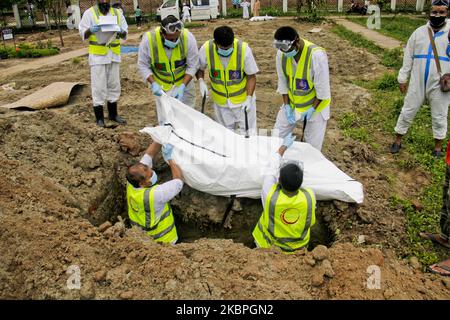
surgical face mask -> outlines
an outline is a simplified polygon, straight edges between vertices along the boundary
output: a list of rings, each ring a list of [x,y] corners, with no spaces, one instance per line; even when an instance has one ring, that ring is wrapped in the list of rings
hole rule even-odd
[[[176,42],[165,39],[164,44],[167,47],[172,49],[176,47],[179,43],[179,38],[175,41]]]
[[[285,54],[288,58],[292,58],[296,56],[298,52],[296,49],[293,49],[293,50],[286,53]]]
[[[218,50],[217,51],[219,55],[225,57],[229,57],[232,53],[234,49],[235,48],[231,47],[227,49],[223,49],[218,47]]]
[[[439,28],[443,26],[446,22],[447,17],[445,16],[437,16],[433,15],[429,17],[430,23],[430,25],[434,28]]]
[[[157,183],[158,177],[155,171],[153,169],[153,173],[152,176],[150,180],[151,185],[149,186],[152,186]]]

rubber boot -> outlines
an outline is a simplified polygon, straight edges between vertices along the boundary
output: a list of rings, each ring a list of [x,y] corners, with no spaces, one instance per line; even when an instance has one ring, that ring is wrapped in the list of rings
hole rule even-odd
[[[97,125],[101,127],[105,127],[104,119],[103,106],[93,106],[96,119],[96,121]]]
[[[109,119],[112,121],[114,121],[120,124],[126,124],[126,120],[121,117],[117,114],[117,102],[108,102],[107,105],[109,115]]]

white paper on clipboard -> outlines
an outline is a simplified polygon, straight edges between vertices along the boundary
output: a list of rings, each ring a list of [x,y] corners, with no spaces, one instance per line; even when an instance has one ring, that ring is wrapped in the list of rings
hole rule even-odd
[[[100,26],[111,25],[117,25],[117,17],[115,16],[100,16],[98,25]]]
[[[120,31],[120,27],[117,25],[102,25],[101,27],[101,31],[104,32],[118,32]]]

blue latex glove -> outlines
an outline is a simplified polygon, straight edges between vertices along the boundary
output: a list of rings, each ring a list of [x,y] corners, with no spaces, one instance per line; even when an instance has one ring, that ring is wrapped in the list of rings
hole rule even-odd
[[[179,100],[181,100],[182,99],[184,95],[185,87],[186,87],[184,83],[182,83],[177,89],[176,91],[175,89],[175,93],[174,97]]]
[[[96,25],[92,26],[91,26],[89,30],[90,30],[91,33],[95,33],[101,31],[101,30],[100,26]]]
[[[172,156],[173,146],[170,144],[164,144],[162,148],[162,154],[165,161],[168,162],[170,160],[172,160]]]
[[[303,121],[306,117],[306,120],[310,120],[312,116],[315,111],[315,108],[314,107],[310,107],[309,109],[301,114],[301,121]]]
[[[292,145],[296,138],[296,136],[293,136],[292,133],[290,133],[284,138],[283,143],[282,145],[286,147],[287,148],[288,148]]]
[[[295,116],[295,112],[293,108],[288,104],[284,104],[282,108],[283,108],[287,119],[290,124],[294,124],[296,123]]]
[[[151,85],[152,90],[153,94],[157,96],[161,96],[163,92],[161,87],[155,80]]]

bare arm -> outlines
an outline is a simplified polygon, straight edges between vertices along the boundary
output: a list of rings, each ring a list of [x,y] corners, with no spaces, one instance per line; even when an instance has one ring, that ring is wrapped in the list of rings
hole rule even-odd
[[[185,84],[187,86],[189,83],[193,78],[191,75],[186,73],[183,80],[183,84]]]
[[[147,83],[148,82],[151,84],[155,81],[152,75],[149,75],[147,79]]]
[[[152,142],[150,146],[146,149],[145,154],[149,155],[152,159],[156,156],[156,154],[160,152],[161,148],[161,144],[158,143],[154,141],[155,142]]]
[[[284,154],[287,149],[287,147],[283,145],[279,147],[278,153],[279,153],[282,158]]]
[[[284,104],[288,104],[288,105],[290,104],[290,100],[288,94],[284,94],[282,95],[283,101]]]
[[[253,96],[254,90],[255,92],[256,84],[256,74],[252,74],[254,75],[247,75],[247,95],[249,96]]]
[[[175,179],[183,180],[181,168],[175,163],[176,162],[172,159],[168,161],[168,163],[170,167],[172,175],[172,178]]]

